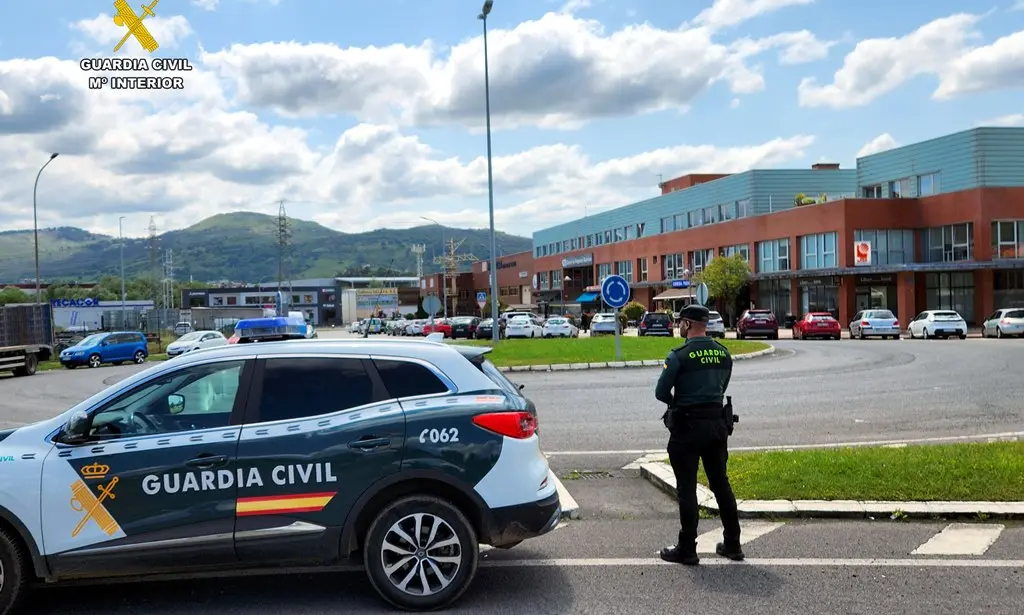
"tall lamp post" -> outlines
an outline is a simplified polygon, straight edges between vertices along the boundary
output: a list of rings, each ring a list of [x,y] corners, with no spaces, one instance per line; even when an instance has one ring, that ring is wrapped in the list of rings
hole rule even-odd
[[[124,257],[123,221],[126,216],[119,216],[119,223],[120,257],[121,281],[121,301],[122,329],[127,330],[126,311],[126,299],[125,280]]]
[[[42,165],[36,176],[33,191],[33,218],[34,240],[35,264],[35,298],[36,302],[41,302],[40,277],[39,254],[38,231],[37,204],[37,190],[40,177],[43,171],[59,154],[55,152],[56,153],[52,153],[48,161]]]
[[[444,318],[448,319],[447,287],[446,265],[443,261],[442,264],[442,286],[441,288],[444,307]],[[444,258],[445,240],[444,227],[437,221],[431,218],[421,216],[421,219],[437,224],[441,228],[442,246],[442,258]]]
[[[572,282],[572,278],[567,275],[563,277],[562,300],[562,316],[566,316],[566,308],[568,288],[568,283]]]
[[[493,180],[490,115],[489,92],[489,73],[487,39],[487,18],[493,7],[493,0],[486,0],[478,17],[483,23],[484,62],[485,76],[485,90],[487,154],[488,181],[490,252],[490,272],[492,332],[492,341],[496,344],[499,340],[498,311],[499,313],[497,278],[496,247],[494,215]]]

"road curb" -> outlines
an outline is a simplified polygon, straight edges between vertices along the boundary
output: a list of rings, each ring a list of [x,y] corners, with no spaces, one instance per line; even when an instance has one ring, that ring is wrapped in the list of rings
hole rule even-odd
[[[647,367],[659,367],[663,366],[663,360],[644,360],[580,363],[550,364],[542,365],[498,366],[500,372],[536,372],[573,371],[595,369],[623,369]],[[770,345],[766,349],[749,353],[745,353],[731,356],[734,361],[748,360],[770,355],[776,353],[777,347]]]
[[[739,500],[737,504],[741,518],[875,518],[879,517],[933,519],[977,518],[981,515],[1002,519],[1024,519],[1024,502],[965,502],[961,501],[941,502],[897,502],[838,500],[829,501],[807,500]],[[662,462],[640,463],[640,475],[663,491],[675,498],[677,491],[675,476],[670,466]],[[715,496],[703,485],[697,484],[697,501],[700,508],[717,514],[719,510]]]
[[[561,481],[554,472],[549,469],[549,477],[554,483],[558,494],[561,507],[561,517],[563,520],[568,519],[580,519],[580,513],[579,505],[565,487]]]

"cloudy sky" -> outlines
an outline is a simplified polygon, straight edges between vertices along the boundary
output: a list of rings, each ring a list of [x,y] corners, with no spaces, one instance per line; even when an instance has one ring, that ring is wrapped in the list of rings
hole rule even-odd
[[[454,226],[487,226],[483,43],[478,0],[161,0],[145,23],[160,46],[152,55],[130,38],[115,55],[113,48],[127,30],[113,23],[114,4],[105,0],[40,0],[30,3],[5,3],[0,28],[0,230],[32,227],[32,180],[53,150],[61,154],[43,173],[38,192],[40,226],[72,225],[115,235],[122,215],[127,235],[142,236],[153,214],[161,231],[184,227],[214,213],[241,210],[275,213],[282,198],[290,214],[348,232],[420,225],[423,215]],[[804,167],[820,160],[852,166],[857,155],[985,124],[1024,124],[1024,1],[904,0],[898,3],[833,0],[497,0],[488,22],[497,226],[519,235],[655,195],[658,180],[692,172],[737,172],[750,168]],[[193,66],[179,91],[90,90],[88,76],[129,76],[143,73],[84,73],[81,58],[189,58]]]

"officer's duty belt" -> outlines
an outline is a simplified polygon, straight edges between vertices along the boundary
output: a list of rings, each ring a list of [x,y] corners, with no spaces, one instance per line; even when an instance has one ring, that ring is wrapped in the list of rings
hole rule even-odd
[[[676,406],[672,408],[675,418],[680,419],[720,419],[724,418],[724,408],[722,405],[710,404],[705,405],[689,406],[680,407]]]

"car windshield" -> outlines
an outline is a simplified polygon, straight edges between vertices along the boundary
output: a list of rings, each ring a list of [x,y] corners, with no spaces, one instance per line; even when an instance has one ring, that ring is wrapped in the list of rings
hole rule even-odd
[[[205,332],[191,332],[180,337],[175,341],[192,341],[197,339],[202,336]]]
[[[548,324],[555,325],[563,325],[567,323],[566,319],[562,318],[552,318],[547,321]]]
[[[668,315],[661,313],[650,313],[645,316],[648,321],[657,322],[668,322],[669,320]]]
[[[598,314],[594,316],[593,320],[596,321],[613,320],[614,316],[610,314]]]
[[[721,314],[719,312],[715,311],[710,311],[709,314],[709,319],[712,320],[717,320],[722,318]]]
[[[879,310],[867,313],[866,318],[871,319],[895,319],[894,315],[891,311],[887,310]]]
[[[524,322],[529,321],[529,317],[525,316],[514,316],[509,319],[510,322]]]
[[[76,344],[76,346],[84,347],[96,345],[106,334],[94,334],[85,338]]]
[[[769,317],[773,316],[773,312],[769,310],[752,310],[747,313],[751,317]]]

